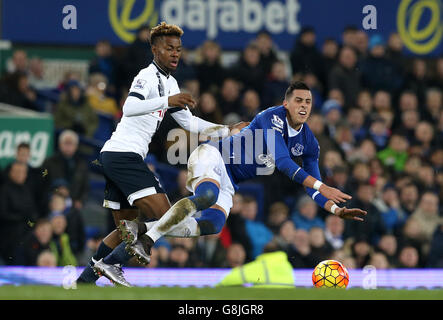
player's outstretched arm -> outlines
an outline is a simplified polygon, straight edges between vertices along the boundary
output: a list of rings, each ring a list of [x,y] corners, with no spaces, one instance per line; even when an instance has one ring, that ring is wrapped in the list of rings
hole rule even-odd
[[[363,217],[367,214],[367,212],[363,210],[357,208],[353,208],[339,207],[333,202],[330,200],[326,202],[325,207],[326,210],[338,216],[343,219],[345,219],[357,221],[364,221]]]
[[[335,203],[346,202],[346,201],[351,199],[352,198],[349,194],[344,193],[338,189],[329,186],[317,179],[310,175],[308,175],[303,182],[303,186],[317,190],[320,193],[325,197]]]

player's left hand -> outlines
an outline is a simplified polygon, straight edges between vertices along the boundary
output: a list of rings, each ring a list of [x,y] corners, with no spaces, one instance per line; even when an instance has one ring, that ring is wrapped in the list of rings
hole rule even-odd
[[[364,221],[364,219],[360,216],[364,216],[368,213],[366,211],[356,208],[349,208],[349,209],[345,207],[340,208],[340,207],[336,209],[334,214],[338,216],[343,219],[348,219],[358,221]]]
[[[229,126],[230,134],[233,135],[241,131],[241,129],[242,129],[250,124],[250,122],[244,122],[242,121],[235,124]]]

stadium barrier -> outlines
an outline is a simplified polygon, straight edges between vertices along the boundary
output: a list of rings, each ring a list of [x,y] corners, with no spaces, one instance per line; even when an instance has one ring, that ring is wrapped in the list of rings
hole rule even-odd
[[[350,280],[348,288],[364,288],[373,289],[378,288],[413,289],[443,289],[443,269],[400,269],[378,270],[365,268],[349,270]],[[135,286],[146,287],[144,286],[155,287],[163,286],[170,287],[215,287],[232,269],[175,269],[161,268],[157,269],[141,268],[125,268],[125,276],[128,281]],[[75,281],[82,271],[84,267],[37,267],[5,266],[0,268],[0,285],[48,285],[68,287]],[[295,287],[312,287],[312,269],[294,269]],[[106,278],[102,277],[96,283],[100,286],[112,285]]]

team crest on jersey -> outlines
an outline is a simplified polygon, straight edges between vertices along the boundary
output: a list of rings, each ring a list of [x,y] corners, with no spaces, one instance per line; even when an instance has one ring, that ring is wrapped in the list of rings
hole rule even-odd
[[[283,129],[284,123],[282,119],[276,115],[274,113],[273,118],[274,119],[271,119],[272,124],[278,128]]]
[[[303,153],[304,146],[298,143],[293,147],[292,146],[291,151],[294,156],[301,156]]]
[[[141,79],[137,79],[137,80],[134,86],[135,89],[143,89],[146,83],[146,80]]]

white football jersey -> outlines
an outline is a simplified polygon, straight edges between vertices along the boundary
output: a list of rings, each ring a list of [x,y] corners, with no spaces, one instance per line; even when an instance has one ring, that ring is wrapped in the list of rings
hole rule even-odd
[[[180,90],[176,80],[169,74],[165,72],[153,62],[146,68],[141,70],[132,82],[128,98],[133,97],[140,99],[142,103],[148,100],[155,99],[157,105],[156,110],[149,113],[133,116],[129,116],[125,115],[125,107],[123,107],[123,115],[111,137],[104,145],[101,151],[135,152],[141,155],[144,159],[147,155],[152,137],[163,119],[164,115],[168,108],[168,96],[178,94]]]

